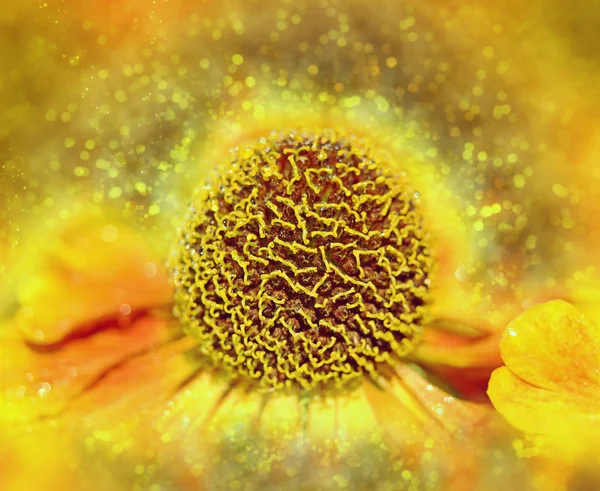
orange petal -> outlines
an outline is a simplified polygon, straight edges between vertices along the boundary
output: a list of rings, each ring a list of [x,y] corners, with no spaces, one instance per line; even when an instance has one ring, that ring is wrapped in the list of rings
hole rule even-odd
[[[533,386],[516,376],[507,367],[501,367],[493,372],[489,386],[489,396],[497,410],[515,427],[523,431],[534,433],[544,433],[561,431],[581,424],[586,421],[600,423],[600,399],[594,399],[565,391],[557,392]]]
[[[443,436],[435,421],[428,416],[411,394],[395,381],[389,382],[381,380],[376,387],[370,380],[363,384],[364,393],[375,419],[379,426],[378,431],[374,431],[372,437],[375,442],[380,441],[396,458],[401,458],[404,468],[409,469],[417,468],[421,462],[421,457],[429,442]]]
[[[476,427],[480,425],[489,412],[484,406],[461,400],[450,395],[430,383],[410,367],[400,364],[395,370],[399,378],[429,414],[430,417],[434,419],[451,434],[455,436],[463,436],[469,433]]]
[[[600,395],[600,329],[590,320],[569,303],[559,300],[554,300],[531,308],[508,325],[500,343],[501,353],[505,364],[515,375],[531,385],[545,389],[583,395]]]
[[[467,483],[477,468],[473,458],[482,442],[481,436],[485,431],[474,433],[474,428],[487,430],[487,425],[483,426],[484,418],[492,412],[483,407],[455,399],[431,384],[408,366],[398,366],[396,370],[396,376],[382,384],[383,391],[369,383],[365,388],[366,394],[371,403],[372,409],[381,427],[384,441],[402,460],[402,464],[405,469],[418,468],[435,454],[435,465],[439,465],[440,472],[445,476],[464,476]],[[463,489],[464,487],[454,483],[446,489]]]
[[[494,332],[490,332],[461,326],[459,331],[451,327],[446,330],[444,324],[440,325],[425,326],[421,342],[417,347],[413,356],[418,361],[429,364],[440,364],[460,368],[487,366],[498,367],[501,363],[500,353],[498,347],[498,335]]]
[[[104,424],[122,423],[136,416],[145,410],[157,407],[163,412],[168,402],[178,391],[181,385],[198,370],[198,363],[185,355],[197,345],[192,338],[184,337],[168,343],[141,355],[129,359],[115,367],[98,380],[70,405],[69,410],[72,414],[86,415],[86,424],[99,428]]]
[[[89,389],[108,372],[128,360],[146,352],[173,339],[177,332],[167,318],[155,315],[133,320],[129,325],[120,325],[115,321],[107,322],[93,335],[70,340],[50,348],[42,349],[29,346],[22,338],[21,333],[12,326],[4,326],[0,341],[0,420],[25,420],[33,416],[47,416],[59,414],[72,399]],[[117,389],[126,394],[129,390],[122,380]]]
[[[506,366],[495,370],[489,382],[488,394],[496,409],[515,427],[527,432],[561,434],[566,433],[576,427],[587,426],[591,432],[600,429],[600,331],[586,316],[579,313],[576,308],[564,301],[552,301],[531,308],[508,325],[501,342],[501,350]]]
[[[499,348],[499,334],[494,332],[488,333],[465,328],[461,328],[460,332],[449,331],[433,326],[425,327],[422,341],[411,356],[411,360],[425,368],[428,374],[435,375],[439,380],[444,382],[462,397],[472,401],[483,402],[487,401],[486,391],[489,378],[493,370],[502,365]]]
[[[161,262],[151,251],[148,241],[116,219],[111,220],[98,210],[93,209],[85,212],[78,212],[65,223],[58,225],[39,224],[33,231],[48,239],[28,245],[21,255],[22,262],[17,291],[19,300],[22,306],[17,317],[28,340],[35,343],[46,344],[56,343],[74,331],[87,329],[90,322],[117,315],[127,315],[138,310],[171,302],[171,292],[166,271]]]
[[[143,480],[144,476],[136,474],[139,464],[158,465],[159,458],[171,459],[191,447],[202,450],[205,446],[200,434],[188,427],[188,422],[197,423],[204,410],[211,405],[214,398],[209,386],[210,379],[199,371],[199,361],[189,353],[195,346],[194,340],[186,337],[173,339],[168,319],[157,317],[145,317],[129,328],[111,328],[100,331],[89,339],[73,340],[57,353],[35,353],[26,360],[31,361],[42,355],[51,355],[41,363],[33,363],[19,370],[19,374],[42,373],[55,378],[44,397],[36,401],[42,414],[59,406],[60,412],[52,411],[49,418],[29,419],[26,425],[15,425],[13,421],[3,421],[8,407],[17,402],[13,392],[6,400],[0,399],[0,457],[7,453],[15,458],[16,472],[0,473],[0,489],[4,483],[17,489],[37,489],[38,479],[33,479],[21,470],[29,461],[40,477],[39,482],[48,481],[47,489],[74,489],[78,486],[88,489],[120,489],[128,479]],[[189,393],[187,383],[191,378],[196,398],[187,408],[189,420],[168,416],[177,409],[177,400]],[[3,368],[0,377],[0,391],[5,390],[9,379],[14,382],[17,376]],[[160,426],[162,418],[167,418],[172,424],[175,419],[182,425],[177,434]],[[176,445],[172,452],[155,453],[171,440],[171,434]],[[70,474],[73,468],[78,468],[76,483],[61,478]],[[185,476],[189,469],[178,464],[177,474]],[[16,366],[14,358],[5,364],[8,368]],[[20,411],[24,405],[16,408],[19,417],[27,417]],[[79,363],[73,376],[73,359]],[[127,471],[114,472],[127,464]],[[158,343],[161,334],[169,333]]]

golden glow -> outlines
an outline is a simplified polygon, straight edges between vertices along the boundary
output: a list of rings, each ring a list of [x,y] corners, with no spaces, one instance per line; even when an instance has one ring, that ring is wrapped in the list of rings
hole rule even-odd
[[[593,358],[598,330],[565,307],[536,310],[519,327],[518,344],[502,341],[506,366],[494,375],[490,392],[500,412],[520,429],[542,433],[557,427],[553,458],[539,452],[541,437],[525,437],[511,429],[484,397],[491,370],[500,365],[499,336],[511,320],[536,303],[565,297],[586,314],[599,306],[600,95],[596,1],[561,1],[305,0],[263,2],[164,0],[17,0],[0,9],[0,292],[0,489],[11,491],[48,490],[288,489],[549,489],[594,488],[600,480],[594,443],[566,465],[562,451],[588,433],[597,415]],[[323,397],[305,398],[303,390],[248,390],[252,385],[221,377],[172,315],[173,294],[163,264],[194,190],[218,165],[231,163],[229,149],[291,127],[319,133],[327,127],[370,143],[369,155],[422,194],[419,206],[434,258],[420,336],[404,359],[376,365],[376,376],[356,377],[352,390],[314,391]],[[528,379],[555,384],[545,392],[524,381]],[[576,413],[583,416],[577,428],[566,423]]]

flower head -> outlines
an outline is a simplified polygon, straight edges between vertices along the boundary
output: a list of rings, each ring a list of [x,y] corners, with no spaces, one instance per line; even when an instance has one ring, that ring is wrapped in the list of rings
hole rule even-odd
[[[187,331],[199,341],[200,349],[221,365],[259,383],[262,387],[279,388],[294,385],[308,390],[320,385],[341,385],[364,374],[377,375],[376,364],[389,363],[412,350],[413,340],[421,329],[428,292],[430,256],[414,193],[408,191],[405,184],[369,155],[361,142],[324,133],[316,135],[292,133],[263,140],[236,153],[228,167],[198,198],[184,224],[172,270],[176,291],[176,313]]]

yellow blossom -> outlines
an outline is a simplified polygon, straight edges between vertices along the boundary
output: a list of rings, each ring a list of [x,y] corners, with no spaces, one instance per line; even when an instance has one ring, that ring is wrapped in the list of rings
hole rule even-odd
[[[6,3],[0,11],[0,274],[0,488],[9,490],[328,489],[498,489],[559,489],[588,476],[570,461],[538,459],[540,434],[567,436],[596,421],[597,327],[562,301],[526,308],[554,298],[568,299],[583,311],[594,310],[598,300],[599,86],[596,6],[591,2],[478,2],[325,0],[192,2],[185,0],[25,0]],[[486,399],[487,386],[496,409],[527,436],[516,435]],[[578,456],[583,463],[594,462],[585,448]]]

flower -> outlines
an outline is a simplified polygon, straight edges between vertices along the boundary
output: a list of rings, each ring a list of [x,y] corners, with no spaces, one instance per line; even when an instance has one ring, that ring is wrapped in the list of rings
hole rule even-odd
[[[19,286],[20,308],[3,331],[3,419],[11,428],[11,439],[23,445],[25,454],[39,452],[42,468],[47,464],[46,446],[35,450],[33,440],[28,446],[25,430],[33,425],[35,441],[60,432],[61,458],[55,467],[74,466],[82,471],[73,481],[55,480],[57,487],[84,486],[173,485],[179,487],[225,481],[212,476],[219,469],[208,456],[215,454],[229,461],[240,451],[238,446],[258,439],[258,450],[268,453],[231,469],[231,461],[226,466],[232,476],[261,468],[260,479],[277,480],[278,472],[299,472],[288,459],[299,453],[329,451],[334,459],[344,462],[364,445],[387,443],[380,459],[387,463],[394,452],[402,452],[401,466],[385,479],[397,479],[402,472],[417,472],[416,452],[437,452],[431,464],[443,475],[456,475],[459,462],[450,457],[440,468],[439,455],[455,450],[454,438],[472,430],[485,415],[485,410],[462,402],[437,388],[394,358],[373,358],[377,362],[385,361],[389,375],[366,358],[357,360],[371,369],[360,374],[359,384],[336,393],[312,395],[302,390],[263,392],[246,378],[223,377],[218,371],[228,366],[224,357],[209,357],[224,348],[205,344],[195,330],[210,334],[205,324],[193,324],[187,337],[171,313],[172,294],[160,256],[153,256],[147,240],[124,224],[122,219],[101,207],[88,209],[77,207],[67,212],[63,223],[50,220],[35,229],[51,239],[35,249],[39,259],[30,264],[31,272]],[[191,245],[201,257],[197,243],[189,238],[200,229],[196,217],[186,227],[174,265],[182,276],[178,309],[197,308],[197,299],[186,297],[210,266],[195,264],[185,278],[181,265],[193,263],[187,255]],[[423,316],[420,309],[427,288],[418,289],[414,281],[415,311],[397,314],[406,324],[398,339],[411,339]],[[406,259],[414,261],[416,280],[429,266],[428,254],[420,244]],[[17,466],[16,475],[5,474],[8,484],[25,488],[34,484]],[[416,240],[423,240],[415,213],[403,218]],[[214,188],[224,196],[235,191],[217,180]],[[394,193],[390,208],[405,209],[401,196]],[[101,471],[95,471],[79,453],[88,454]],[[430,344],[432,352],[442,354],[444,344]],[[206,232],[205,253],[215,232]],[[264,184],[255,189],[285,193]],[[301,458],[300,463],[317,458],[318,454]],[[365,161],[366,169],[376,173],[372,163]],[[283,460],[280,468],[269,460]],[[393,348],[400,356],[407,349]],[[195,314],[188,311],[186,325]],[[328,270],[320,264],[320,276]],[[270,380],[259,375],[261,384]],[[168,463],[178,462],[174,471]],[[207,210],[215,210],[210,201]]]
[[[301,443],[308,438],[307,448],[329,449],[333,457],[347,459],[360,450],[345,445],[379,446],[382,440],[410,459],[406,446],[443,448],[458,431],[467,431],[481,420],[483,409],[468,405],[434,387],[407,367],[395,366],[396,375],[367,383],[343,396],[321,399],[298,399],[297,393],[260,393],[243,383],[238,386],[219,376],[198,350],[196,341],[182,333],[168,306],[172,296],[161,261],[153,257],[143,239],[118,221],[83,209],[52,233],[35,275],[23,283],[22,307],[14,319],[2,329],[2,396],[0,403],[3,427],[12,442],[26,454],[30,466],[41,465],[34,477],[18,468],[3,473],[3,479],[18,489],[34,484],[39,472],[47,475],[48,459],[58,459],[54,467],[77,466],[82,473],[49,481],[57,488],[98,485],[123,487],[132,483],[156,483],[187,486],[213,478],[219,466],[211,469],[211,453],[236,460],[228,453],[249,444],[248,438],[260,438],[277,460],[304,450]],[[254,455],[251,463],[240,462],[239,469],[231,469],[232,463],[223,464],[232,473],[262,468],[266,476],[275,464],[267,458]],[[406,460],[399,472],[412,468],[417,463]],[[294,465],[286,459],[284,471],[294,472]],[[87,459],[94,459],[101,471],[90,468]],[[52,452],[39,441],[53,440]]]
[[[371,6],[364,2],[276,1],[267,12],[260,3],[92,1],[83,4],[16,2],[0,14],[7,48],[0,67],[0,93],[3,176],[9,190],[2,197],[1,256],[8,281],[2,289],[0,348],[0,488],[108,489],[263,488],[284,485],[301,488],[432,487],[459,489],[488,485],[495,472],[522,485],[529,477],[503,447],[494,453],[494,414],[484,402],[489,373],[501,363],[497,348],[499,332],[527,305],[551,297],[593,263],[587,250],[598,238],[587,232],[596,191],[591,184],[591,151],[576,152],[565,143],[563,135],[582,134],[592,149],[595,139],[589,107],[597,99],[596,72],[588,56],[561,42],[551,21],[533,23],[536,6],[442,5],[434,1]],[[370,142],[380,164],[421,195],[415,238],[422,249],[413,274],[432,283],[417,285],[403,325],[383,348],[387,359],[376,359],[365,340],[353,387],[331,394],[309,384],[308,395],[290,382],[285,390],[274,389],[273,377],[258,388],[247,379],[249,373],[263,375],[274,365],[244,369],[239,377],[220,370],[234,358],[229,350],[206,342],[222,325],[210,330],[194,320],[207,305],[184,296],[206,269],[188,269],[183,288],[175,276],[176,313],[164,263],[193,193],[219,165],[231,165],[230,149],[252,144],[276,130],[287,134],[296,127],[318,135],[327,130]],[[188,234],[199,233],[188,219]]]

